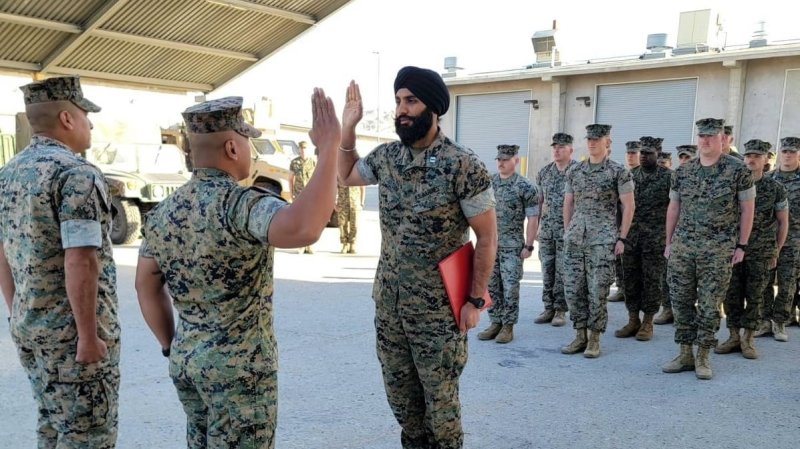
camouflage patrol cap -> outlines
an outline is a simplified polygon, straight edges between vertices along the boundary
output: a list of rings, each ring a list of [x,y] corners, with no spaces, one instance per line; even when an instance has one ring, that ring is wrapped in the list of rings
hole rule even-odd
[[[243,97],[233,96],[204,102],[187,108],[182,114],[189,133],[200,134],[212,133],[232,130],[246,137],[255,138],[260,136],[261,132],[246,122],[242,114]]]
[[[725,125],[723,128],[724,134],[729,136],[732,135],[733,131],[733,125]]]
[[[611,125],[601,124],[591,124],[586,126],[587,135],[586,136],[587,139],[598,139],[609,135],[612,127]]]
[[[519,146],[517,145],[498,145],[497,149],[498,151],[496,159],[507,160],[512,158],[518,154]]]
[[[679,157],[683,155],[688,155],[692,157],[696,156],[697,150],[697,146],[695,145],[680,145],[675,148]]]
[[[101,108],[84,97],[80,83],[80,76],[65,76],[50,78],[25,85],[20,87],[23,93],[25,105],[62,101],[68,101],[74,104],[85,112],[100,112]]]
[[[672,155],[671,152],[668,152],[662,151],[658,153],[658,160],[670,160],[672,159]]]
[[[769,152],[772,146],[769,142],[767,142],[757,139],[751,139],[744,144],[745,148],[744,155],[751,154],[758,154],[767,155]]]
[[[626,147],[626,152],[629,153],[635,153],[639,152],[642,148],[641,142],[637,141],[629,141],[625,143]]]
[[[796,137],[785,137],[780,140],[781,147],[781,151],[787,150],[796,152],[800,150],[800,138]]]
[[[644,149],[649,147],[650,151],[660,152],[662,150],[662,146],[663,138],[659,138],[648,136],[643,136],[639,138],[642,145],[642,150],[648,151]]]
[[[564,133],[555,133],[552,137],[552,142],[551,146],[562,145],[573,145],[573,138],[571,135]]]
[[[702,136],[707,136],[716,135],[723,131],[725,119],[705,118],[696,121],[695,125],[697,126],[697,135]]]

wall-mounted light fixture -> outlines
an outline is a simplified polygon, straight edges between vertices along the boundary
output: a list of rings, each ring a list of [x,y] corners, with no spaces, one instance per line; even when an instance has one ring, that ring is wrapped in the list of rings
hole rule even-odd
[[[524,100],[523,103],[528,104],[532,105],[531,106],[534,110],[538,110],[539,108],[539,101],[535,99],[530,99],[528,100]]]
[[[588,96],[579,96],[581,97],[576,97],[576,100],[579,101],[583,102],[583,104],[587,107],[591,106],[591,98]]]

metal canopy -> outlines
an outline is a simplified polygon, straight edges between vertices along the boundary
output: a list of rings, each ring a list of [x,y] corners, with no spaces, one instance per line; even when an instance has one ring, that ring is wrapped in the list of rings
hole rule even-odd
[[[40,78],[58,74],[75,74],[102,80],[142,84],[153,87],[192,91],[211,91],[267,58],[322,20],[348,3],[351,0],[0,0],[0,68],[31,72]]]

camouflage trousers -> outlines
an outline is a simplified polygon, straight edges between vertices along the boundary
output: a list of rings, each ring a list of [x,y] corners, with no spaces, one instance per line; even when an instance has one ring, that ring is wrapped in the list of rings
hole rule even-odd
[[[17,343],[17,349],[21,363],[28,375],[38,409],[37,437],[39,449],[51,448],[66,449],[112,449],[116,446],[118,423],[118,393],[120,381],[119,361],[120,355],[119,342],[107,342],[108,352],[105,360],[91,364],[80,364],[75,361],[77,342],[61,348],[43,348]]]
[[[727,319],[726,324],[728,328],[741,328],[755,330],[761,319],[761,306],[764,299],[764,292],[771,278],[771,272],[769,268],[770,259],[761,257],[750,257],[746,255],[744,261],[733,266],[729,285],[723,305]]]
[[[663,289],[664,275],[666,268],[666,260],[663,255],[664,249],[660,242],[642,239],[635,244],[626,246],[623,255],[619,259],[623,267],[624,279],[623,278],[626,308],[629,312],[636,313],[653,314],[657,313],[663,300],[664,293]]]
[[[605,333],[608,319],[607,308],[607,298],[610,287],[614,280],[614,263],[613,244],[593,245],[582,246],[565,244],[563,270],[565,298],[569,306],[570,316],[575,329],[585,328]]]
[[[614,274],[615,272],[614,281],[616,285],[617,285],[618,289],[624,292],[625,287],[624,276],[624,269],[622,265],[622,261],[620,258],[616,258],[614,264]]]
[[[671,297],[669,287],[668,279],[667,261],[665,260],[664,264],[665,268],[663,272],[662,280],[661,281],[663,293],[662,298],[662,306],[666,309],[672,309]],[[663,252],[662,255],[663,258]]]
[[[731,276],[732,267],[730,262],[734,251],[704,251],[675,240],[672,245],[668,266],[668,279],[672,305],[674,314],[675,342],[679,344],[695,344],[707,348],[715,347],[717,343],[715,335],[720,326],[720,312],[719,307],[725,297]]]
[[[542,299],[545,310],[567,311],[568,309],[564,294],[564,287],[562,279],[563,267],[563,240],[559,239],[541,239],[539,246],[539,258],[541,263],[543,280],[543,286]]]
[[[498,248],[494,266],[489,285],[489,292],[493,301],[493,306],[487,311],[493,323],[508,325],[517,324],[519,314],[520,284],[523,274],[523,260],[520,256],[521,248]]]
[[[789,318],[790,309],[792,305],[797,288],[800,259],[800,249],[788,245],[783,247],[779,255],[777,265],[777,277],[778,291],[776,296],[768,293],[765,297],[765,301],[762,307],[762,316],[764,320],[771,320],[785,323]]]
[[[463,435],[459,394],[459,378],[467,361],[467,337],[458,330],[448,304],[445,299],[440,310],[411,312],[395,304],[376,303],[376,314],[375,318],[377,355],[381,365],[388,402],[401,428],[401,441],[403,449],[460,449],[463,445]]]
[[[352,244],[356,242],[357,226],[357,218],[358,214],[357,209],[354,205],[344,205],[337,211],[340,236],[340,244]]]
[[[224,381],[218,379],[194,378],[185,374],[179,365],[170,363],[171,376],[187,418],[187,449],[225,449],[229,448],[246,449],[274,449],[274,440],[277,417],[277,372],[273,371],[257,374],[250,374]]]

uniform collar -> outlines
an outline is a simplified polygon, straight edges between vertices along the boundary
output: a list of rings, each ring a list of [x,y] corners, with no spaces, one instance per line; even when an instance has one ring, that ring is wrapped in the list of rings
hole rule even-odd
[[[236,182],[232,175],[222,170],[214,168],[197,168],[193,170],[193,179],[222,179],[227,178],[235,182]]]
[[[430,168],[438,166],[439,158],[437,154],[439,149],[446,144],[446,138],[439,129],[434,140],[428,147],[423,149],[420,153],[415,156],[411,151],[411,147],[403,144],[401,151],[401,166],[406,170],[419,167],[426,168]]]
[[[60,141],[56,139],[50,137],[39,135],[34,135],[31,139],[30,146],[39,146],[56,147],[65,150],[71,154],[75,154],[67,145]]]

